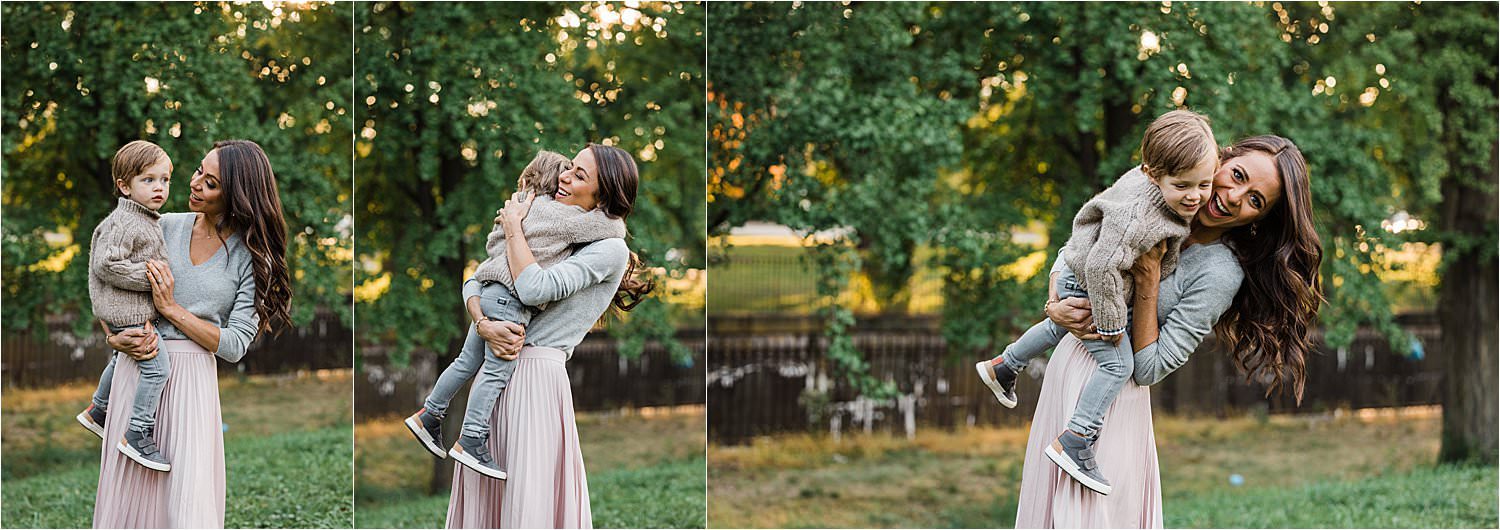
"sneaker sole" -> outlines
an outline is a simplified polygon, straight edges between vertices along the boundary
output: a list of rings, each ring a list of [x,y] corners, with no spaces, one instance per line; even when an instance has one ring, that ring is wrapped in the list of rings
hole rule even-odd
[[[104,437],[104,428],[93,421],[91,417],[89,417],[87,412],[82,412],[74,418],[84,427],[97,436],[102,440]]]
[[[167,472],[171,471],[171,464],[156,462],[147,459],[138,451],[123,441],[117,443],[117,449],[128,458],[145,467],[156,471]]]
[[[1084,474],[1071,459],[1059,451],[1055,449],[1053,445],[1049,445],[1044,451],[1045,455],[1061,468],[1064,472],[1084,486],[1102,495],[1108,495],[1112,489],[1110,485],[1104,484]]]
[[[460,446],[455,445],[448,453],[448,455],[466,467],[488,477],[500,480],[504,480],[508,477],[505,472],[484,466],[466,452],[462,450]]]
[[[448,453],[443,450],[440,444],[431,438],[415,417],[409,417],[404,420],[404,424],[423,446],[429,452],[439,459],[445,458]]]
[[[992,392],[998,401],[1004,406],[1008,408],[1014,408],[1017,404],[1019,400],[1007,398],[999,383],[993,379],[991,370],[986,366],[991,361],[981,361],[974,366],[982,381]]]

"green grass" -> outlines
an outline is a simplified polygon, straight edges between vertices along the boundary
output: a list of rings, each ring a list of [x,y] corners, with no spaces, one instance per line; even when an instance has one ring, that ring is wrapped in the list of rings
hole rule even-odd
[[[241,439],[225,443],[227,488],[225,524],[231,528],[347,527],[351,522],[350,467],[348,449],[351,433],[348,427]],[[5,527],[62,528],[85,528],[91,526],[98,476],[97,451],[93,461],[84,460],[73,465],[27,478],[6,481],[3,490]]]
[[[1440,417],[1434,408],[1386,414],[1250,417],[1225,419],[1157,417],[1155,424],[1167,526],[1181,527],[1456,526],[1496,526],[1496,468],[1434,468],[1440,435]],[[837,441],[822,435],[787,435],[758,439],[748,446],[709,446],[709,527],[1005,527],[1013,525],[1027,428],[979,428],[954,431],[920,430],[913,440],[887,435],[852,435]],[[1229,485],[1231,473],[1244,477],[1242,488]],[[1285,510],[1285,517],[1270,517],[1277,510]]]
[[[577,418],[588,478],[593,525],[600,528],[701,528],[706,524],[705,505],[704,415],[701,406],[646,414],[582,413]],[[356,528],[434,528],[443,526],[450,496],[445,492],[433,494],[427,490],[433,459],[418,447],[396,417],[356,425]]]
[[[1165,514],[1167,527],[1224,528],[1297,528],[1320,527],[1353,528],[1494,528],[1500,523],[1496,497],[1497,469],[1492,466],[1440,466],[1415,469],[1410,473],[1380,476],[1354,481],[1322,481],[1295,488],[1261,488],[1246,490],[1217,490],[1166,504]]]
[[[351,482],[350,373],[346,370],[281,376],[225,377],[219,383],[224,422],[230,427],[225,436],[226,494],[226,527],[347,527],[351,522],[352,501]],[[3,508],[4,527],[90,527],[99,471],[99,440],[74,423],[73,417],[87,401],[93,385],[82,383],[43,389],[6,389],[3,404]]]
[[[704,461],[701,457],[696,459],[662,464],[636,469],[622,469],[599,473],[589,472],[589,491],[594,526],[598,528],[703,528],[705,524],[703,493],[705,489]],[[439,528],[444,525],[449,499],[448,493],[394,502],[375,504],[368,508],[362,506],[357,514],[356,525],[361,528]]]

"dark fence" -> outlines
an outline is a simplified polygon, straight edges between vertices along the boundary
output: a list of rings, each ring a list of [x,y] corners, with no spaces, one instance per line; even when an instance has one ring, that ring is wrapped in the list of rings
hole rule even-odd
[[[932,317],[875,318],[858,321],[853,339],[878,378],[895,383],[901,395],[894,400],[876,401],[859,397],[835,374],[822,352],[827,347],[817,320],[804,317],[709,318],[711,361],[708,367],[708,433],[715,443],[743,443],[756,436],[796,431],[841,433],[849,430],[911,434],[918,426],[952,428],[963,425],[1023,425],[1031,420],[1046,362],[1035,361],[1017,388],[1022,403],[1014,410],[1000,407],[972,370],[979,356],[951,356],[939,329],[939,320]],[[1225,415],[1250,411],[1283,412],[1431,404],[1439,403],[1442,345],[1438,325],[1431,315],[1411,315],[1398,319],[1420,341],[1425,354],[1413,358],[1391,350],[1387,339],[1372,330],[1360,329],[1352,344],[1343,348],[1327,348],[1321,332],[1314,332],[1314,342],[1323,346],[1308,361],[1308,378],[1303,404],[1298,408],[1288,396],[1265,398],[1262,386],[1247,384],[1211,336],[1181,369],[1151,388],[1155,411],[1187,415]]]
[[[28,387],[42,387],[77,381],[96,381],[107,362],[110,351],[101,332],[86,334],[82,339],[73,335],[70,316],[49,316],[45,335],[40,337],[30,331],[7,333],[0,348],[0,368],[5,386]],[[320,312],[307,324],[282,331],[278,336],[259,336],[240,363],[219,363],[220,370],[251,374],[281,373],[295,370],[345,368],[351,367],[352,334],[335,313]]]
[[[691,359],[676,359],[658,342],[649,340],[639,358],[628,359],[618,354],[617,341],[602,332],[591,332],[575,350],[567,365],[576,410],[608,410],[626,407],[669,406],[704,403],[705,392],[704,367],[704,334],[702,329],[679,330],[675,337],[692,351]],[[412,363],[404,368],[393,368],[381,348],[361,346],[361,368],[355,379],[356,419],[361,421],[411,413],[417,409],[443,367],[452,361],[453,357],[414,354]],[[463,409],[463,404],[455,400],[448,413]]]

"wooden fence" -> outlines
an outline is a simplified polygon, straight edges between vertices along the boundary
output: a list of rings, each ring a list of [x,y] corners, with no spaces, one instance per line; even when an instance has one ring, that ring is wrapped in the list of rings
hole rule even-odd
[[[627,407],[668,406],[704,403],[704,333],[702,329],[679,330],[676,338],[692,351],[691,359],[676,359],[657,341],[648,341],[641,356],[632,360],[619,356],[616,340],[601,332],[591,332],[575,350],[567,365],[576,410],[609,410]],[[452,361],[452,355],[437,359],[432,355],[413,355],[413,362],[407,367],[398,369],[391,366],[385,353],[379,347],[361,347],[360,368],[355,378],[356,420],[361,421],[411,413],[417,409],[443,367]],[[462,410],[464,404],[454,401],[448,413]]]
[[[743,443],[756,436],[796,431],[841,433],[852,430],[911,434],[918,426],[948,428],[964,425],[1022,425],[1031,420],[1046,362],[1035,361],[1017,388],[1022,403],[1015,409],[1001,408],[973,371],[974,356],[951,356],[939,330],[939,319],[929,317],[878,318],[859,321],[853,338],[878,378],[894,382],[901,396],[883,403],[857,397],[836,375],[822,353],[825,346],[817,320],[803,317],[709,318],[711,360],[707,368],[709,437],[716,443]],[[1350,347],[1328,348],[1320,332],[1315,332],[1315,344],[1324,345],[1308,361],[1307,387],[1301,408],[1286,397],[1265,398],[1261,386],[1247,384],[1210,337],[1185,366],[1151,389],[1155,411],[1186,415],[1224,415],[1249,411],[1283,412],[1428,404],[1439,403],[1442,346],[1437,323],[1430,314],[1401,317],[1401,324],[1419,340],[1425,353],[1420,358],[1392,352],[1387,339],[1371,330],[1361,328]]]
[[[40,337],[29,331],[6,333],[0,345],[0,364],[4,385],[19,387],[43,387],[78,381],[96,381],[107,362],[110,352],[101,333],[90,333],[81,338],[74,336],[68,316],[52,316],[47,321],[46,336]],[[321,311],[310,323],[285,330],[275,337],[261,336],[252,345],[250,350],[239,363],[219,363],[219,370],[252,374],[278,373],[309,369],[347,368],[351,366],[352,333],[336,314]]]

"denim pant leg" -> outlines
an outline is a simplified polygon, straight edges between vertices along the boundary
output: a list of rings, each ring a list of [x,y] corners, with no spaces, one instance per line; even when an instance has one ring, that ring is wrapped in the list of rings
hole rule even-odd
[[[111,351],[109,360],[101,375],[97,388],[91,400],[95,407],[107,413],[109,400],[109,396],[112,386],[112,378],[118,353]]]
[[[426,411],[440,418],[444,416],[452,398],[464,384],[470,380],[480,368],[486,351],[486,347],[475,326],[470,324],[464,344],[456,359],[441,373],[424,403]]]
[[[1128,333],[1121,335],[1119,344],[1098,340],[1083,341],[1085,346],[1098,363],[1098,367],[1083,387],[1076,408],[1068,424],[1068,428],[1087,437],[1095,436],[1102,425],[1105,414],[1122,389],[1131,372],[1133,359]]]
[[[1002,355],[1004,365],[1015,373],[1021,373],[1031,360],[1039,356],[1044,352],[1056,346],[1067,331],[1048,319],[1044,319],[1027,330],[1014,342],[1005,348]]]
[[[139,374],[138,386],[136,388],[129,423],[130,429],[140,432],[150,431],[155,425],[157,412],[164,387],[170,375],[171,357],[169,353],[158,350],[158,354],[151,359],[138,362]]]
[[[516,361],[500,359],[485,343],[483,365],[471,388],[461,432],[467,436],[486,438],[490,431],[489,421],[495,404],[514,372]],[[495,320],[509,321],[524,325],[529,323],[529,312],[511,292],[501,284],[486,284],[480,291],[480,309],[488,317]]]

